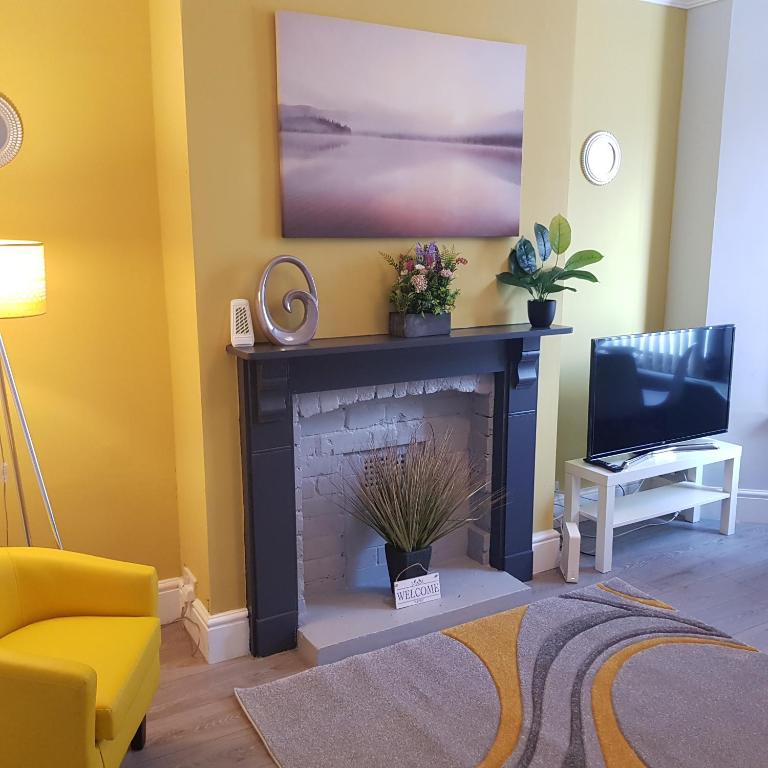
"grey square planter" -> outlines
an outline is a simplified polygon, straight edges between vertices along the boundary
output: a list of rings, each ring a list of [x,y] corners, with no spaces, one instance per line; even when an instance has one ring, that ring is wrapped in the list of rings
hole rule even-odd
[[[409,338],[449,334],[451,329],[451,313],[445,313],[438,315],[426,315],[405,313],[391,312],[389,316],[389,327],[390,335]]]

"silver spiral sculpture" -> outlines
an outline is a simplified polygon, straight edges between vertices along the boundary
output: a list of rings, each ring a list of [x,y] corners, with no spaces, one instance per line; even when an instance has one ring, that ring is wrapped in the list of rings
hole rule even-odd
[[[266,337],[275,345],[286,346],[305,344],[314,337],[317,331],[319,316],[317,286],[309,269],[299,258],[288,255],[281,255],[271,260],[265,269],[260,280],[256,305],[257,320]],[[294,331],[283,328],[273,320],[268,310],[266,297],[268,280],[273,268],[282,263],[290,263],[299,268],[303,274],[310,292],[302,290],[292,290],[283,295],[282,304],[286,312],[292,312],[292,302],[296,300],[302,302],[304,309],[304,317],[300,326]]]

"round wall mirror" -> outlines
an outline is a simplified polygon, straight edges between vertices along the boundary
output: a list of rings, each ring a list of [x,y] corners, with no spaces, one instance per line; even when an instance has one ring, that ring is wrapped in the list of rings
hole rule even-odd
[[[585,141],[582,152],[582,169],[585,176],[590,182],[596,185],[604,185],[610,183],[617,176],[621,162],[621,149],[617,138],[608,131],[600,131],[592,134]]]
[[[21,118],[14,106],[6,97],[0,94],[0,167],[10,163],[16,156],[21,148],[23,133]]]

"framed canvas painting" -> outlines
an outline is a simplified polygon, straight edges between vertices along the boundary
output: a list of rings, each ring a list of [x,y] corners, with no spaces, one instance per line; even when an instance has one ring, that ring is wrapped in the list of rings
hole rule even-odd
[[[283,235],[289,237],[385,238],[501,237],[519,234],[525,68],[526,46],[393,27],[292,12],[277,12],[278,101]]]

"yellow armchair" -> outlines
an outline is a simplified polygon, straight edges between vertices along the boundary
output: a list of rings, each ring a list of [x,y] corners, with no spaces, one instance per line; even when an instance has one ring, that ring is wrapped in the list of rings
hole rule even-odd
[[[157,613],[157,577],[153,568],[51,549],[27,548],[4,548],[0,550],[0,764],[5,768],[118,768],[129,746],[140,750],[145,738],[145,716],[158,685],[160,629]]]

